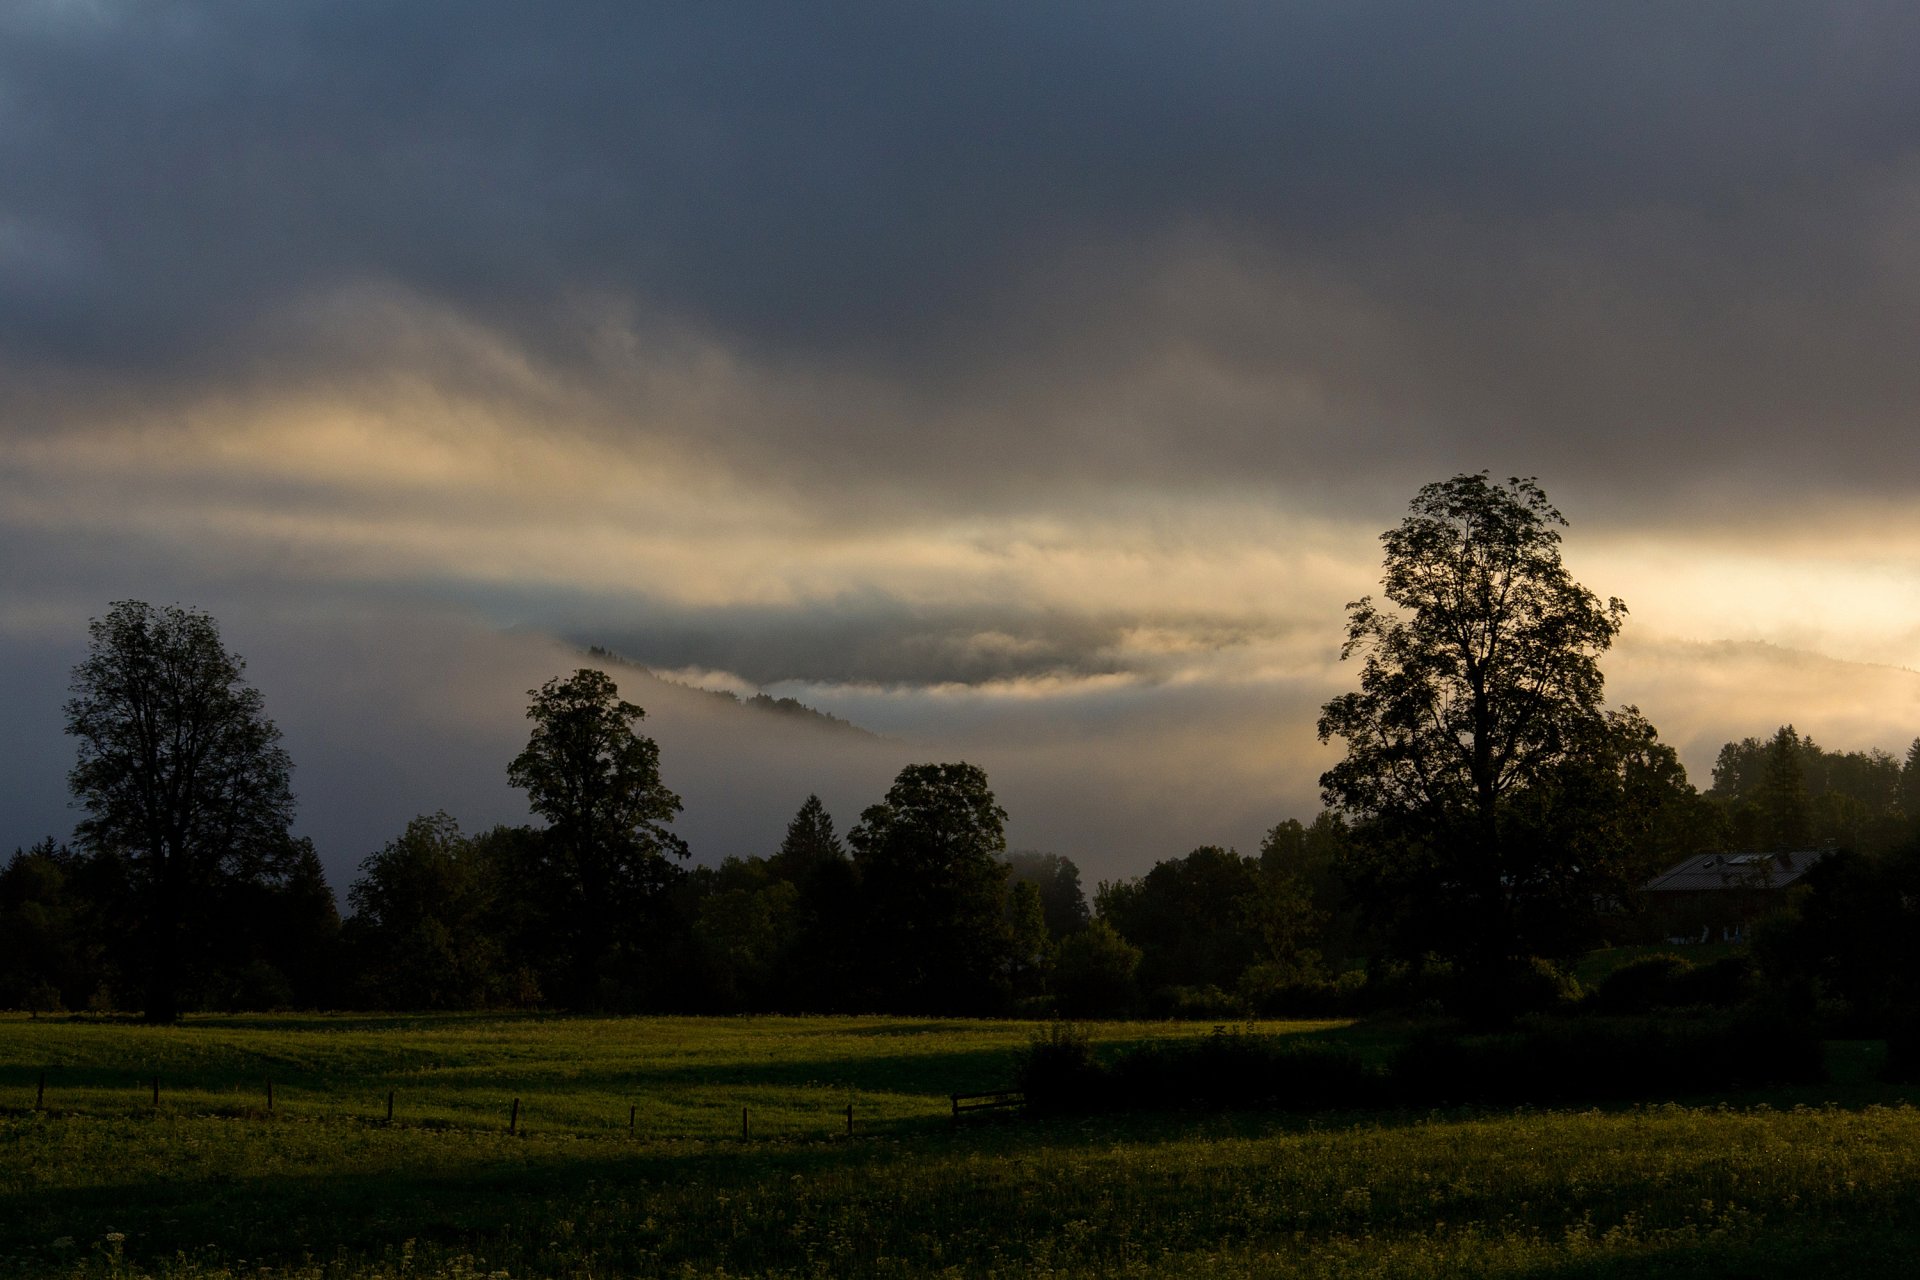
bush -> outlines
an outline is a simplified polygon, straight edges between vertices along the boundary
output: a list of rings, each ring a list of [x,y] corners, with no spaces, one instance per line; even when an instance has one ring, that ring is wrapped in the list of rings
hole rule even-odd
[[[1809,1025],[1756,1014],[1716,1019],[1591,1019],[1543,1023],[1512,1033],[1484,1036],[1426,1036],[1412,1042],[1395,1057],[1391,1072],[1400,1099],[1408,1104],[1592,1102],[1614,1100],[1667,1100],[1687,1095],[1780,1084],[1816,1082],[1824,1078],[1824,1045]]]
[[[1504,969],[1492,974],[1459,973],[1444,1000],[1447,1010],[1482,1026],[1503,1026],[1522,1016],[1565,1009],[1579,1002],[1583,993],[1577,981],[1553,962],[1535,956],[1510,962]]]
[[[1379,1003],[1379,994],[1362,971],[1349,971],[1331,979],[1285,982],[1268,985],[1250,984],[1242,990],[1250,1008],[1258,1017],[1324,1017],[1359,1016],[1374,1010]]]
[[[1050,1020],[1058,1018],[1060,1013],[1057,998],[1051,995],[1033,995],[1018,998],[1014,1001],[1010,1012],[1012,1017],[1023,1020]]]
[[[1684,958],[1673,954],[1664,953],[1643,957],[1627,962],[1604,977],[1594,991],[1592,999],[1594,1008],[1600,1012],[1614,1014],[1637,1014],[1679,1003],[1673,998],[1678,980],[1692,972],[1694,966]]]
[[[1348,1051],[1287,1037],[1223,1031],[1207,1036],[1150,1043],[1122,1051],[1110,1065],[1099,1064],[1082,1034],[1058,1026],[1033,1042],[1021,1059],[1018,1078],[1030,1104],[1041,1110],[1070,1110],[1106,1107],[1127,1110],[1246,1107],[1316,1110],[1376,1105],[1386,1096],[1381,1077]]]
[[[1909,1010],[1889,1018],[1885,1031],[1888,1053],[1882,1077],[1891,1082],[1905,1084],[1920,1082],[1920,1011]]]
[[[1250,1012],[1247,1003],[1238,996],[1227,993],[1214,985],[1198,986],[1163,986],[1152,990],[1146,1002],[1146,1012],[1153,1018],[1199,1021],[1229,1021],[1244,1018]]]
[[[1640,1014],[1662,1009],[1704,1006],[1732,1009],[1755,995],[1756,967],[1747,956],[1730,956],[1699,967],[1675,954],[1657,954],[1630,961],[1606,976],[1594,992],[1593,1008],[1607,1014]]]
[[[1028,1105],[1040,1110],[1068,1111],[1098,1109],[1106,1100],[1107,1080],[1093,1053],[1089,1037],[1083,1029],[1069,1022],[1053,1022],[1043,1031],[1037,1031],[1016,1062],[1015,1084],[1024,1094]]]
[[[1060,1012],[1072,1017],[1124,1017],[1130,1012],[1136,997],[1134,977],[1142,958],[1141,950],[1126,941],[1105,920],[1094,920],[1088,927],[1061,940],[1055,954],[1053,985]]]
[[[1673,987],[1673,1004],[1677,1006],[1709,1006],[1732,1008],[1751,998],[1755,994],[1758,972],[1753,960],[1747,956],[1736,954],[1702,966],[1693,967],[1676,977]]]

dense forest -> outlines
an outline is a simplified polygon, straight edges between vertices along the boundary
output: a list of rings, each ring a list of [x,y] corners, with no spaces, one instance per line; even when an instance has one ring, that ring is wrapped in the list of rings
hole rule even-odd
[[[359,865],[343,920],[311,845],[299,840],[270,865],[231,869],[198,890],[187,922],[180,1000],[183,1008],[595,1008],[668,1011],[869,1011],[1233,1017],[1242,1013],[1352,1009],[1412,988],[1436,951],[1410,951],[1394,933],[1407,909],[1366,879],[1351,827],[1336,811],[1275,824],[1255,853],[1207,846],[1161,861],[1143,875],[1087,886],[1070,857],[1004,847],[1003,819],[983,773],[965,764],[913,766],[843,835],[815,796],[804,799],[777,849],[704,867],[658,852],[600,896],[610,907],[604,953],[583,958],[589,886],[545,826],[500,827],[468,833],[447,813],[422,815]],[[1653,874],[1687,853],[1843,847],[1872,869],[1903,864],[1920,832],[1920,739],[1901,761],[1881,752],[1831,752],[1787,725],[1773,735],[1725,744],[1706,792],[1695,791],[1674,763],[1659,791],[1626,823],[1639,834],[1633,874]],[[0,874],[0,1007],[46,1010],[143,1010],[150,962],[136,860],[113,848],[73,848],[50,839],[14,853]],[[1595,944],[1654,941],[1642,894],[1628,893],[1567,940],[1559,959]]]

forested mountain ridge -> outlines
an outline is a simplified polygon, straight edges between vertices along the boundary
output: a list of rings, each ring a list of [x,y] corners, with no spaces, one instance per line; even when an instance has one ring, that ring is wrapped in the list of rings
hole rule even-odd
[[[810,706],[790,697],[777,697],[760,691],[744,698],[729,690],[716,690],[673,678],[603,646],[588,645],[585,655],[601,664],[610,664],[634,671],[660,683],[705,694],[714,699],[756,712],[778,715],[876,740],[882,737],[848,720]]]

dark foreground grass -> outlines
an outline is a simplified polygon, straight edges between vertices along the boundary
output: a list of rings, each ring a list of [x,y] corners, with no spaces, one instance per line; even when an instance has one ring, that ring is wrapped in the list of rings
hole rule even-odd
[[[948,1088],[1000,1083],[1027,1030],[1017,1024],[773,1020],[214,1022],[171,1031],[0,1022],[0,1106],[18,1107],[28,1059],[67,1046],[59,1071],[78,1103],[0,1114],[0,1274],[68,1276],[664,1276],[1151,1275],[1610,1276],[1909,1275],[1920,1232],[1920,1113],[1863,1082],[1833,1086],[1849,1105],[1666,1106],[1612,1111],[1277,1116],[1171,1115],[1044,1121],[943,1119]],[[424,1097],[445,1072],[481,1093],[520,1087],[538,1124],[510,1137],[494,1110],[456,1102],[426,1123],[388,1125],[328,1101],[324,1084],[411,1062]],[[744,1088],[841,1103],[852,1086],[877,1116],[851,1140],[820,1124],[741,1141],[732,1097]],[[198,1060],[205,1080],[158,1110],[125,1092],[120,1055],[163,1052],[183,1081]],[[245,1096],[260,1064],[244,1054],[286,1042],[276,1068],[306,1081],[270,1118]],[[644,1085],[686,1092],[633,1138],[600,1114]],[[713,1123],[687,1137],[666,1135],[665,1120],[705,1116]],[[1190,1029],[1109,1026],[1109,1041]],[[579,1124],[555,1123],[576,1094]],[[308,1040],[337,1035],[337,1052]]]

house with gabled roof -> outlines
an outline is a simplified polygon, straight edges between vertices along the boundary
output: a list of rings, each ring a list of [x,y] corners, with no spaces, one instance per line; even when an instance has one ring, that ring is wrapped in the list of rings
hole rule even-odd
[[[1762,852],[1715,853],[1694,855],[1642,886],[1649,906],[1668,942],[1744,941],[1753,923],[1779,903],[1780,896],[1833,851],[1825,848],[1766,853]]]

